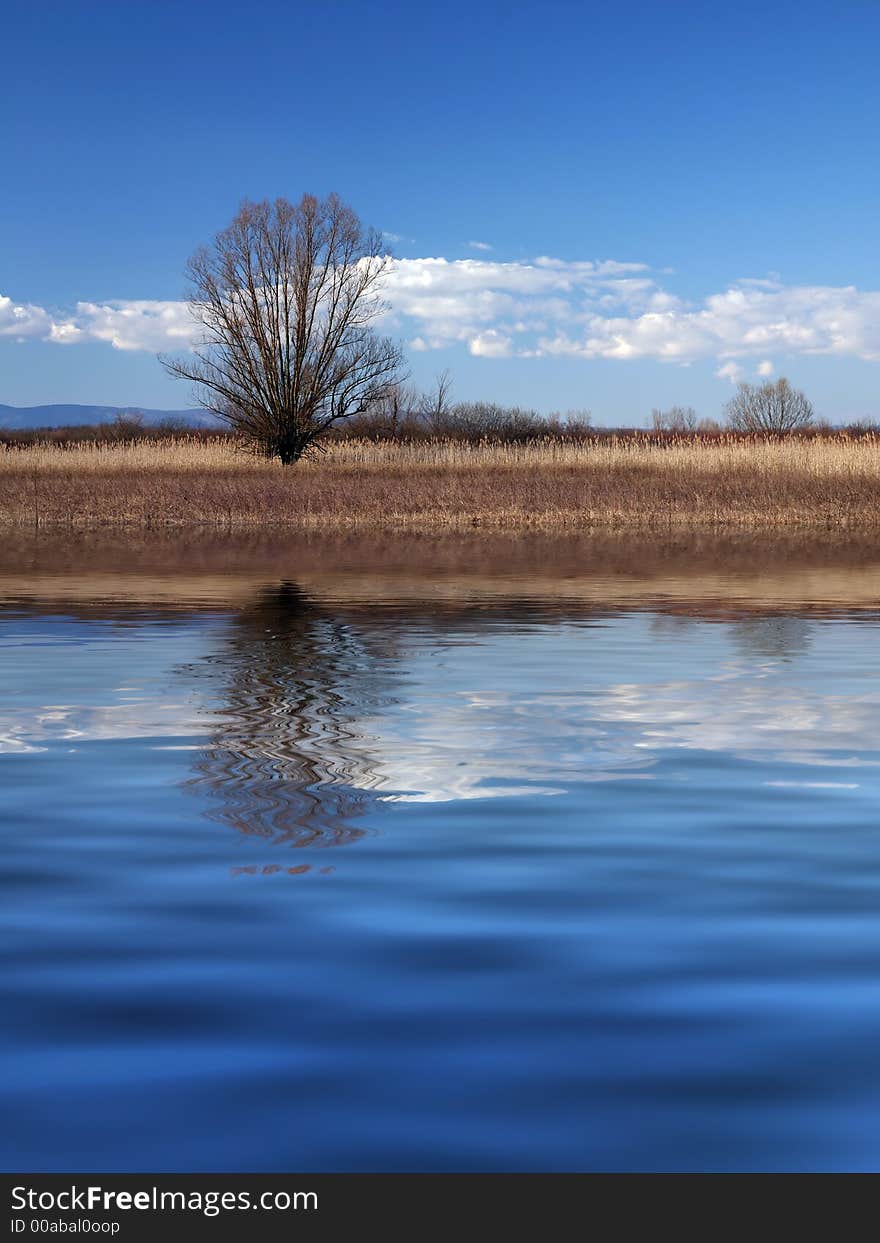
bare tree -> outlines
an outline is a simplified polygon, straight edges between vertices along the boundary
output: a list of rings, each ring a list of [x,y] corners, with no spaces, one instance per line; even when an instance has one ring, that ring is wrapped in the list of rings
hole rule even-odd
[[[459,402],[449,406],[443,416],[436,416],[431,423],[432,431],[448,437],[474,442],[486,439],[498,442],[520,441],[538,438],[546,434],[550,427],[548,421],[535,410],[516,407],[506,407],[490,402],[475,401],[471,402]]]
[[[401,379],[390,385],[378,398],[371,401],[365,411],[366,426],[381,434],[394,437],[416,410],[419,403],[419,396],[414,388]],[[357,435],[362,424],[362,420],[356,420],[353,433]]]
[[[285,465],[295,462],[332,424],[379,401],[394,384],[403,355],[398,344],[374,331],[374,321],[385,308],[378,291],[388,263],[379,234],[364,229],[357,215],[334,194],[323,200],[306,194],[296,206],[282,197],[273,203],[245,201],[230,226],[189,260],[190,306],[201,331],[190,355],[161,360],[172,375],[192,381],[201,404],[225,420],[238,434],[268,456],[278,456]]]
[[[105,425],[105,435],[107,439],[118,441],[134,439],[143,434],[145,430],[143,413],[136,411],[119,411],[110,422]]]
[[[807,428],[814,423],[814,409],[802,391],[793,389],[788,380],[784,377],[775,382],[768,381],[758,387],[740,382],[736,396],[724,407],[728,425],[732,430],[748,432],[785,432]]]
[[[676,433],[684,433],[696,430],[698,423],[698,417],[696,412],[692,407],[673,406],[667,412],[656,409],[652,410],[652,427],[654,431],[664,431]]]
[[[452,378],[450,370],[446,369],[435,376],[434,388],[422,395],[419,407],[419,413],[437,430],[441,430],[444,423],[450,411],[450,396],[452,389]]]

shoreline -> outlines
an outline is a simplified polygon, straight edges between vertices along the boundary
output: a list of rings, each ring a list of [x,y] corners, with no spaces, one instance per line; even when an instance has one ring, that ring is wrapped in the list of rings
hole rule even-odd
[[[880,543],[869,538],[841,537],[835,533],[721,533],[683,537],[666,533],[482,532],[378,535],[374,533],[231,531],[143,531],[106,528],[99,530],[19,530],[0,542],[0,604],[10,608],[37,603],[66,612],[73,606],[101,603],[114,615],[121,609],[226,610],[245,606],[265,592],[293,586],[308,600],[348,610],[389,611],[425,605],[432,611],[465,608],[490,616],[494,607],[515,602],[526,616],[642,609],[672,614],[683,612],[717,620],[756,613],[803,611],[826,617],[857,611],[875,615],[880,609]]]

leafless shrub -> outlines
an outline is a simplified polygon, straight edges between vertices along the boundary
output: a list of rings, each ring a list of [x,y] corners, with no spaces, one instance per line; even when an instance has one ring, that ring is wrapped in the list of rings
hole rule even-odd
[[[802,391],[794,389],[786,378],[782,377],[777,382],[768,381],[758,387],[740,382],[736,396],[727,404],[725,410],[728,427],[734,430],[749,433],[782,433],[809,428],[814,422],[814,409]]]
[[[419,413],[435,431],[442,427],[449,414],[452,385],[451,372],[447,368],[436,376],[433,388],[428,392],[421,395],[417,408]]]
[[[877,420],[866,417],[847,424],[842,430],[848,435],[853,437],[874,436],[880,435],[880,424]]]
[[[118,412],[110,422],[105,425],[105,433],[106,439],[114,441],[122,441],[131,439],[141,435],[144,429],[144,415],[138,412]]]
[[[447,400],[451,385],[448,371],[437,378],[435,387],[427,393],[420,394],[407,385],[398,385],[380,400],[370,404],[366,411],[354,416],[335,432],[335,439],[361,438],[407,442],[430,441],[464,441],[470,443],[489,442],[498,444],[540,440],[580,441],[599,434],[592,429],[590,411],[576,410],[544,416],[533,410],[480,401],[451,403]]]
[[[656,408],[652,410],[652,427],[653,431],[676,433],[689,433],[695,431],[698,426],[698,417],[696,411],[691,407],[685,407],[676,405],[665,411]]]

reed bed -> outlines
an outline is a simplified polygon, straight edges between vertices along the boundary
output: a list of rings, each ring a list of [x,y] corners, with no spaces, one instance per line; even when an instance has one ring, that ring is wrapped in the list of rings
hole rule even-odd
[[[14,447],[0,451],[0,525],[158,527],[210,525],[328,529],[440,530],[480,526],[495,529],[710,527],[858,529],[880,527],[880,436],[815,438],[671,437],[606,436],[580,444],[550,439],[518,444],[344,440],[330,443],[325,452],[288,469],[244,451],[233,442],[185,437],[167,440]]]

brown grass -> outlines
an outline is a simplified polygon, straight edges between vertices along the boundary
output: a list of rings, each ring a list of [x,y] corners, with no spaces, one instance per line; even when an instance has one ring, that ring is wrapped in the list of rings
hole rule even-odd
[[[180,526],[291,527],[306,530],[452,530],[478,526],[494,529],[768,528],[857,529],[880,527],[880,437],[840,435],[815,439],[672,438],[660,443],[645,437],[612,437],[581,444],[550,441],[516,445],[470,445],[452,442],[382,443],[354,440],[332,443],[325,454],[290,469],[244,453],[231,443],[184,437],[160,442],[86,443],[63,447],[47,445],[0,450],[0,525],[21,527]]]

